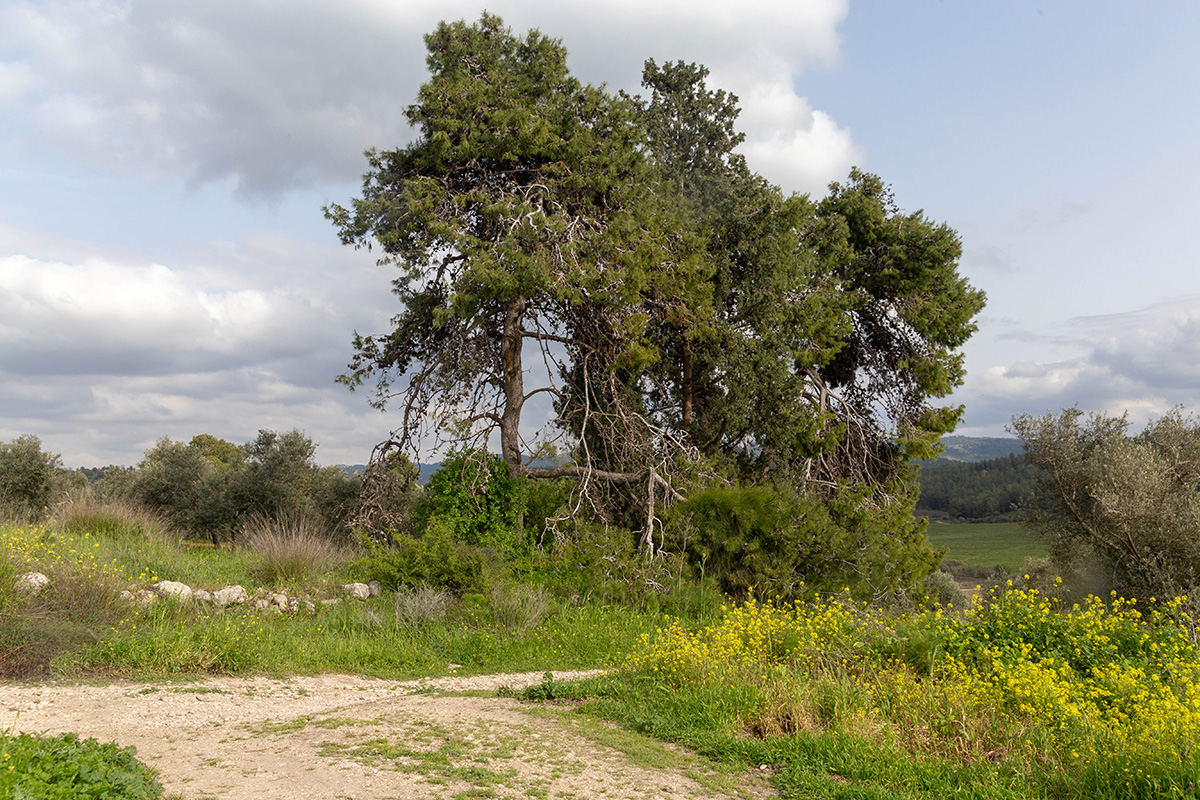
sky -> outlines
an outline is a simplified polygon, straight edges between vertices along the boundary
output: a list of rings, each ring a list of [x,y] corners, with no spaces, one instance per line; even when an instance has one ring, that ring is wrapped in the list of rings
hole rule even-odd
[[[899,207],[951,225],[965,242],[960,270],[989,296],[977,333],[965,347],[967,379],[948,401],[966,406],[960,435],[999,436],[1015,413],[1041,414],[1073,405],[1146,421],[1177,405],[1200,410],[1200,6],[1192,0],[1145,3],[789,0],[785,2],[693,0],[611,0],[606,4],[453,0],[160,0],[52,2],[0,1],[0,442],[33,433],[69,467],[136,463],[161,436],[185,441],[201,432],[243,443],[262,429],[303,431],[317,443],[320,463],[362,463],[399,420],[333,381],[352,357],[352,334],[383,332],[398,309],[389,286],[395,267],[379,267],[371,254],[342,247],[321,209],[359,194],[367,147],[400,148],[413,137],[402,115],[425,78],[423,35],[443,19],[476,20],[485,8],[519,32],[535,27],[564,41],[573,73],[585,81],[637,93],[644,59],[696,61],[711,68],[710,84],[739,96],[748,164],[785,191],[821,196],[856,165],[891,183]]]

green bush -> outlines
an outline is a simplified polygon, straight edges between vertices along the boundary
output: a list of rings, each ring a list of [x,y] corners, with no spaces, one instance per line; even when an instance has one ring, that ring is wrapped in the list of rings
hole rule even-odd
[[[54,737],[40,737],[26,733],[16,734],[0,732],[0,796],[20,800],[147,800],[162,797],[163,787],[157,780],[155,771],[138,761],[134,747],[119,748],[115,743],[100,744],[94,739],[80,740],[76,734],[67,733]]]
[[[681,552],[696,571],[716,579],[722,591],[736,599],[750,596],[795,598],[811,590],[836,592],[848,587],[860,599],[875,600],[919,590],[938,560],[923,532],[925,522],[912,519],[910,504],[900,502],[881,507],[872,502],[865,489],[840,488],[830,496],[797,493],[786,487],[748,487],[716,488],[698,492],[677,507],[666,529],[666,548]]]
[[[424,584],[435,588],[448,590],[459,596],[468,592],[480,592],[486,588],[485,551],[457,541],[450,526],[443,520],[436,519],[431,522],[423,535],[418,537],[400,533],[394,534],[390,546],[367,540],[363,541],[366,551],[351,568],[365,580],[378,580],[383,587],[390,590],[406,587],[411,588]]]
[[[431,477],[420,500],[412,511],[417,532],[424,532],[436,522],[447,530],[456,541],[464,544],[490,548],[506,558],[528,554],[532,547],[532,538],[524,527],[523,517],[528,494],[527,481],[513,478],[502,458],[479,450],[448,453],[440,469]]]
[[[53,502],[67,488],[71,475],[62,469],[60,457],[55,454],[43,452],[41,440],[35,435],[23,435],[8,443],[0,442],[0,506],[20,517],[39,513]]]

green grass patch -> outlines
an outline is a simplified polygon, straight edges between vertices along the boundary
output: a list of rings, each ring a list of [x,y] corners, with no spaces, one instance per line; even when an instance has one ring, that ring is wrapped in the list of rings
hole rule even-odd
[[[1049,554],[1049,545],[1017,523],[951,523],[931,521],[926,531],[933,547],[947,549],[946,559],[960,562],[964,564],[990,567],[999,566],[1011,573],[1020,572],[1027,558],[1046,558]]]

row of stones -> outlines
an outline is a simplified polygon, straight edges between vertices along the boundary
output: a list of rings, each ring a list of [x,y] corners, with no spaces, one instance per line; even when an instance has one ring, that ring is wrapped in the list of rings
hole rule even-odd
[[[212,592],[202,589],[195,589],[183,583],[174,581],[161,581],[148,589],[124,590],[119,594],[123,599],[143,605],[153,604],[161,597],[169,597],[181,602],[209,603],[220,607],[249,604],[257,610],[273,610],[280,613],[287,611],[294,612],[303,607],[311,612],[318,605],[309,599],[271,592],[260,588],[252,594],[240,585],[231,585]],[[16,590],[20,593],[36,596],[51,581],[45,574],[38,572],[27,572],[16,579]],[[351,583],[340,586],[343,594],[350,599],[363,601],[380,593],[381,587],[377,580],[369,583]],[[317,602],[322,605],[334,605],[341,602],[341,598],[326,598]]]

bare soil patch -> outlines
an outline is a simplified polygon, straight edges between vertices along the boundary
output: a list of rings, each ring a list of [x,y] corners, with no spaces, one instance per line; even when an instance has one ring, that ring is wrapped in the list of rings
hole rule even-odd
[[[159,770],[167,791],[189,798],[262,798],[269,800],[374,800],[418,798],[709,798],[764,797],[770,794],[760,776],[732,776],[715,771],[696,755],[658,744],[657,757],[632,756],[593,734],[599,723],[580,723],[561,710],[550,713],[503,697],[445,694],[493,691],[502,686],[520,687],[540,682],[540,672],[395,681],[336,675],[288,678],[217,678],[188,683],[42,684],[0,684],[0,727],[39,733],[70,733],[136,747],[140,759]],[[557,677],[570,679],[586,673],[560,673]]]

